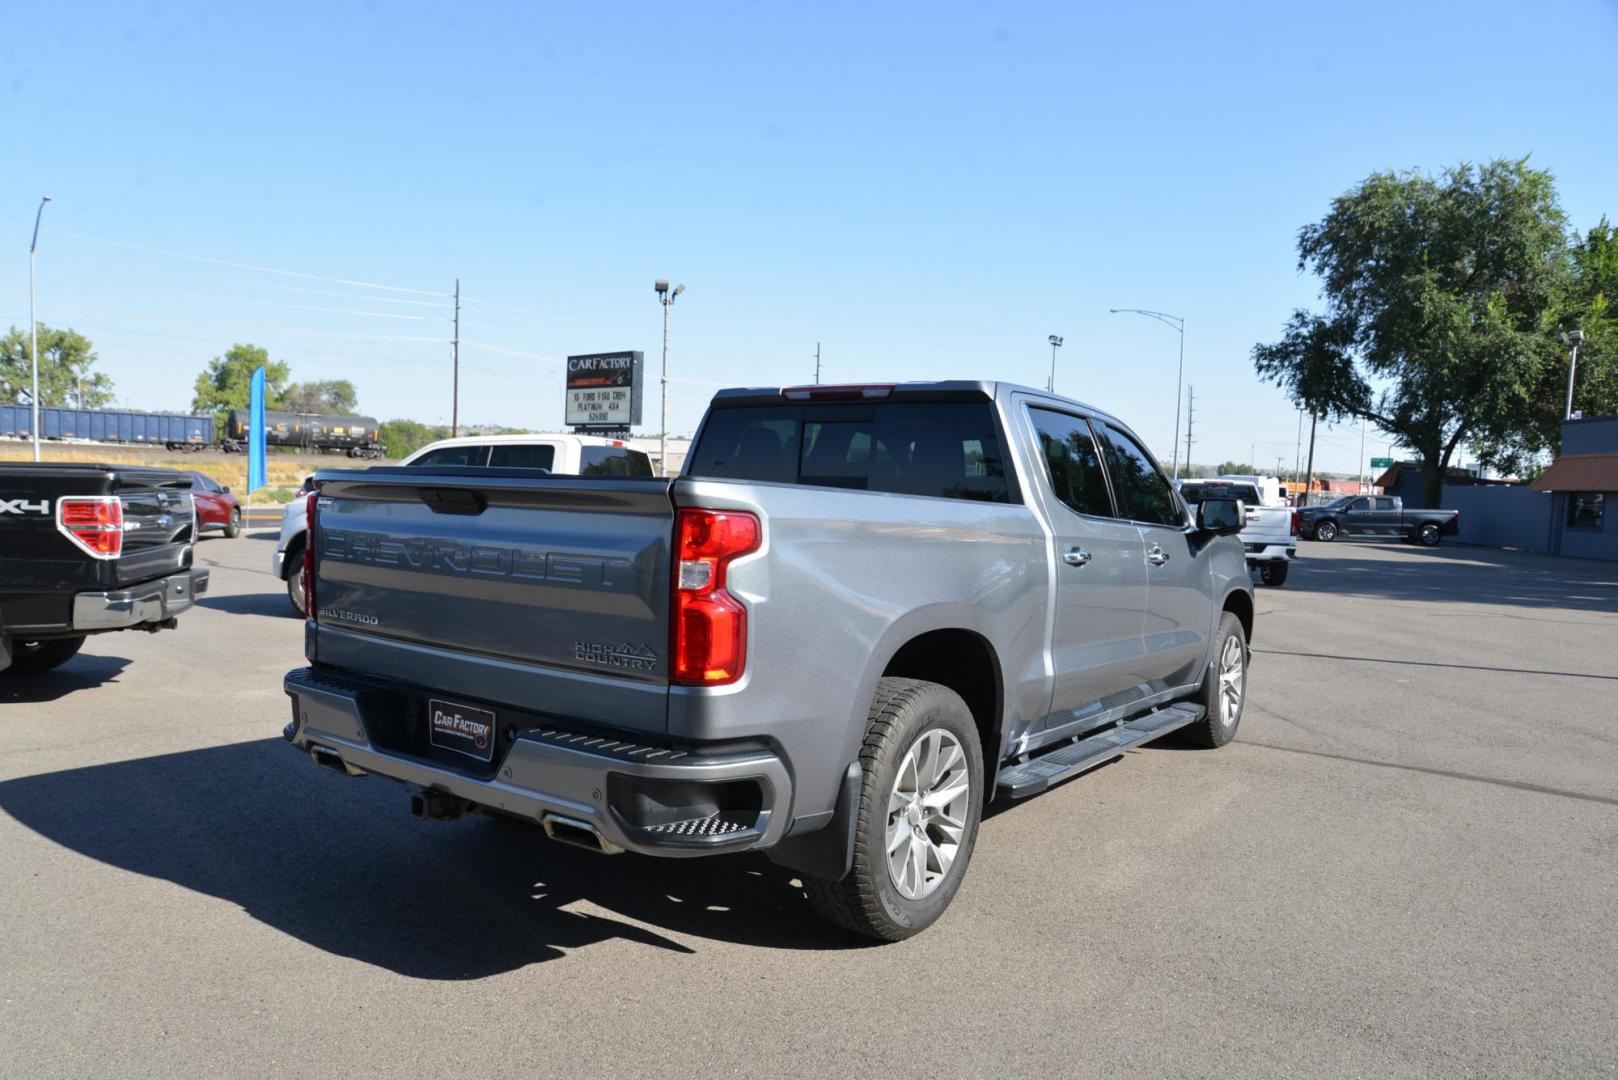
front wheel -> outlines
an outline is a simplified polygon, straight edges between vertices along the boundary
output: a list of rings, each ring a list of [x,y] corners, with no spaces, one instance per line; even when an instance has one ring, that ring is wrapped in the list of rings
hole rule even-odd
[[[1283,560],[1276,560],[1260,563],[1260,580],[1265,586],[1278,587],[1284,585],[1288,575],[1289,563]]]
[[[12,662],[6,673],[24,676],[39,674],[61,666],[74,657],[85,642],[85,637],[81,636],[54,639],[36,642],[16,641],[12,642]]]
[[[240,536],[242,528],[241,510],[233,508],[224,530],[224,535],[228,538],[236,538]]]
[[[1231,741],[1240,722],[1244,706],[1248,660],[1247,640],[1241,621],[1232,613],[1227,611],[1222,614],[1215,639],[1215,646],[1200,694],[1195,700],[1205,708],[1205,716],[1183,729],[1185,741],[1194,746],[1205,748],[1217,748]]]
[[[886,941],[898,941],[920,932],[941,917],[960,886],[974,846],[982,806],[984,766],[974,718],[960,697],[946,686],[918,680],[885,677],[878,685],[860,758],[863,771],[852,867],[839,881],[808,877],[804,884],[811,903],[824,918],[851,931]]]
[[[1315,539],[1325,542],[1334,541],[1338,534],[1338,528],[1334,522],[1328,520],[1317,523],[1314,533]]]
[[[1425,524],[1420,527],[1415,535],[1419,544],[1430,547],[1439,545],[1441,538],[1439,526],[1432,524]]]
[[[295,613],[300,617],[306,617],[307,613],[302,578],[302,570],[304,559],[303,545],[302,544],[288,551],[285,566],[287,595]]]

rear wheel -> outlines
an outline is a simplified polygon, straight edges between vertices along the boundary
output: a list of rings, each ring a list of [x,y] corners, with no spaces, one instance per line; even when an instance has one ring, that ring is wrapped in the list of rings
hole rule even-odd
[[[1314,533],[1315,539],[1325,542],[1331,542],[1338,536],[1338,528],[1334,522],[1328,520],[1317,523]]]
[[[235,538],[240,536],[242,529],[241,511],[237,508],[232,508],[229,519],[224,529],[224,533],[227,538]]]
[[[42,673],[60,666],[75,656],[85,642],[84,635],[36,642],[16,641],[12,643],[12,663],[5,673],[26,676]]]
[[[296,614],[304,618],[307,614],[302,579],[302,571],[304,560],[304,545],[301,543],[288,550],[285,563],[286,583],[288,598]]]
[[[830,921],[855,932],[886,941],[898,941],[920,932],[941,916],[958,889],[973,850],[982,806],[984,766],[974,719],[961,698],[946,686],[918,680],[885,677],[879,682],[860,759],[863,771],[852,867],[840,881],[806,877],[805,888],[813,907]]]
[[[1216,748],[1227,744],[1235,735],[1244,708],[1248,656],[1247,641],[1241,622],[1233,613],[1226,611],[1221,618],[1210,663],[1197,702],[1206,708],[1203,718],[1182,729],[1185,741],[1194,746],[1205,748]]]
[[[1283,560],[1274,560],[1260,564],[1260,579],[1263,584],[1268,586],[1277,587],[1284,585],[1289,571],[1289,563]]]
[[[1425,524],[1418,529],[1416,535],[1417,542],[1423,546],[1435,546],[1440,543],[1441,535],[1439,527],[1434,524]]]

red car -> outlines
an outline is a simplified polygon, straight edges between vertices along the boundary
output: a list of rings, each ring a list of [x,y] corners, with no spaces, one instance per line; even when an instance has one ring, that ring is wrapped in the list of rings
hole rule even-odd
[[[193,484],[193,497],[200,533],[210,529],[221,529],[227,538],[234,538],[240,535],[242,528],[242,514],[237,500],[228,487],[222,487],[210,478],[198,472],[192,472]]]

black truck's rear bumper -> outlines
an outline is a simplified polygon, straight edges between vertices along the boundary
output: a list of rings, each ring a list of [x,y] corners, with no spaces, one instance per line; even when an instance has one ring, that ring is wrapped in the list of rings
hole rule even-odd
[[[193,569],[174,574],[132,587],[104,592],[85,592],[73,596],[71,632],[78,633],[96,633],[145,626],[158,626],[191,607],[196,597],[208,591],[209,571]]]
[[[399,738],[422,738],[409,714],[420,710],[422,694],[324,669],[290,671],[283,683],[294,709],[284,736],[320,764],[353,775],[374,773],[418,786],[426,798],[455,800],[453,811],[490,810],[540,823],[554,838],[582,842],[606,852],[625,850],[660,856],[688,856],[770,847],[783,837],[791,819],[792,783],[786,764],[772,752],[756,748],[702,752],[661,747],[539,723],[513,723],[499,716],[495,750],[487,766],[469,759],[466,769],[396,744]]]

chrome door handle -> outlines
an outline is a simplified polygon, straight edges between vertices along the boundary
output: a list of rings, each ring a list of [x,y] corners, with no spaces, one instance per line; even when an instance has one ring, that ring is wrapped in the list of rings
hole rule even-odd
[[[1164,551],[1159,547],[1154,545],[1148,552],[1146,557],[1148,562],[1155,566],[1160,566],[1166,563],[1170,557],[1168,553]]]
[[[1063,554],[1063,561],[1069,565],[1083,567],[1091,561],[1091,555],[1085,550],[1078,548],[1073,548]]]

